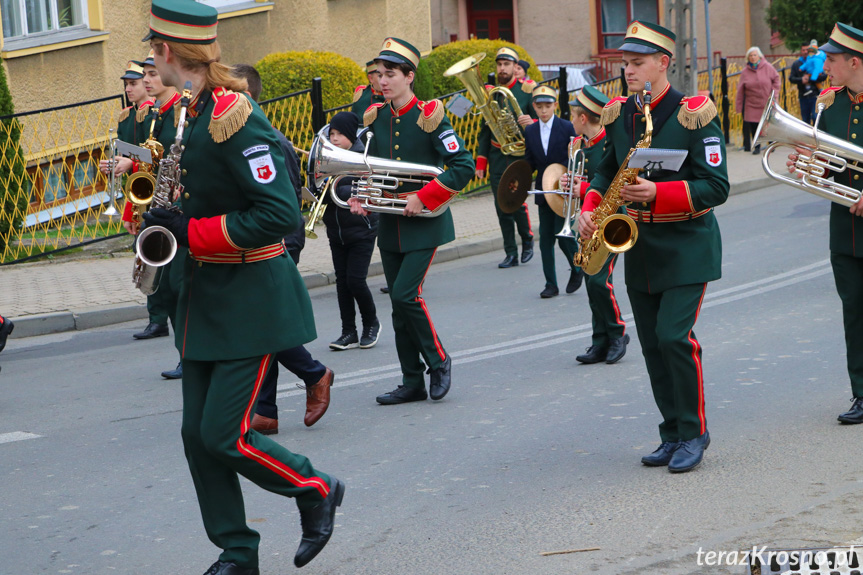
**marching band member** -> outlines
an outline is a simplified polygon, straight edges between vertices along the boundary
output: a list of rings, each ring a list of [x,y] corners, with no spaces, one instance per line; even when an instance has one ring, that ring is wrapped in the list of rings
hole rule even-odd
[[[374,59],[366,63],[366,70],[368,85],[363,85],[357,86],[354,93],[352,106],[350,111],[354,113],[359,119],[371,104],[384,102],[384,97],[380,90],[380,74],[374,61]]]
[[[333,531],[336,508],[341,504],[345,488],[343,482],[314,468],[308,458],[292,452],[249,427],[258,392],[275,353],[314,340],[315,330],[310,300],[301,277],[281,242],[283,236],[303,222],[273,126],[258,106],[244,94],[248,83],[231,75],[231,69],[220,62],[220,49],[216,40],[218,15],[215,8],[190,0],[153,0],[147,37],[155,51],[155,64],[165,84],[181,88],[190,82],[193,98],[188,111],[181,162],[183,213],[157,207],[144,214],[147,225],[164,225],[190,253],[184,261],[176,343],[183,359],[183,408],[182,437],[205,528],[211,541],[223,550],[207,575],[258,575],[259,534],[247,525],[239,475],[271,492],[294,498],[300,511],[303,535],[293,563],[300,568],[312,560],[327,543]]]
[[[641,461],[646,466],[667,466],[670,472],[687,472],[700,464],[709,442],[705,410],[701,347],[693,332],[708,282],[721,277],[721,235],[712,209],[726,201],[729,192],[724,143],[714,104],[704,96],[686,98],[668,84],[667,71],[674,50],[675,34],[655,24],[633,21],[629,26],[621,49],[627,84],[632,97],[613,99],[601,112],[607,135],[606,149],[592,178],[579,221],[579,232],[586,241],[598,227],[590,218],[631,149],[644,137],[645,128],[642,93],[648,80],[652,86],[653,147],[689,150],[686,159],[678,172],[655,171],[622,188],[621,199],[633,203],[627,211],[638,224],[638,240],[627,254],[625,275],[636,326],[656,402],[664,420],[659,426],[661,446]]]

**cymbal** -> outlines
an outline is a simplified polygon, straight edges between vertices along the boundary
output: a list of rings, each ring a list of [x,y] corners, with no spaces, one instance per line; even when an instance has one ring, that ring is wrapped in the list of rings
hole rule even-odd
[[[559,182],[562,175],[568,171],[566,167],[559,163],[555,163],[548,166],[543,174],[542,185],[542,189],[545,191],[559,190]],[[564,206],[564,197],[558,194],[544,194],[548,206],[560,217],[565,217],[563,212]]]
[[[526,200],[531,185],[533,170],[530,165],[526,160],[517,160],[506,169],[501,178],[497,192],[497,200],[501,210],[506,213],[513,213],[519,209]]]

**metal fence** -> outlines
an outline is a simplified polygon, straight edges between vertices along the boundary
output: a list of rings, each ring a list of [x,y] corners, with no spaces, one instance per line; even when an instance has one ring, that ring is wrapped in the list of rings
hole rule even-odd
[[[0,183],[4,187],[6,202],[0,202],[0,264],[11,263],[123,234],[119,216],[105,217],[104,212],[111,202],[106,179],[98,170],[98,163],[105,155],[110,129],[116,127],[117,115],[122,106],[121,95],[55,108],[0,117]],[[315,134],[338,111],[349,108],[351,104],[324,110],[321,80],[316,78],[311,88],[262,102],[261,107],[276,128],[283,132],[299,149],[308,150]],[[721,65],[713,69],[715,95],[727,142],[740,146],[742,117],[733,107],[741,66],[723,60]],[[450,116],[454,127],[470,150],[476,150],[481,122],[480,115],[469,113],[463,117]],[[795,87],[788,81],[786,65],[792,60],[782,59],[774,63],[782,76],[781,106],[792,113],[800,114]],[[566,67],[560,67],[558,75],[540,82],[556,88],[562,87],[560,113],[563,118],[569,118]],[[610,97],[626,95],[626,85],[622,74],[594,85]],[[469,192],[488,185],[487,179],[471,181],[465,191]],[[707,91],[708,71],[699,72],[699,89]],[[467,92],[463,90],[439,97],[445,105],[455,96]],[[8,164],[16,161],[25,163],[25,170],[10,170]],[[8,199],[23,197],[27,200],[21,208]],[[123,197],[117,197],[118,209],[122,210]],[[13,137],[20,130],[20,140]]]

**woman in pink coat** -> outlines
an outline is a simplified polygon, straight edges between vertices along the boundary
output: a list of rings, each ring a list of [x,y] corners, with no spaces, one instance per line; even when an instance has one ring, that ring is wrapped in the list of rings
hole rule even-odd
[[[750,151],[750,141],[756,130],[762,114],[770,98],[771,92],[775,91],[778,95],[780,88],[780,79],[778,73],[772,65],[766,61],[759,47],[752,47],[746,52],[747,64],[741,73],[736,96],[736,110],[743,114],[743,138],[745,151]],[[751,150],[753,154],[758,154],[760,150],[760,144]]]

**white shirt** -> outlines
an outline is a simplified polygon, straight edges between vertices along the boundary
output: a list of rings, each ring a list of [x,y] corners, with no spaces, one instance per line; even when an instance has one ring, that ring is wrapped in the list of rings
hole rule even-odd
[[[539,119],[540,127],[540,131],[541,141],[543,148],[545,154],[547,155],[551,129],[554,120],[554,116],[551,117],[548,122],[543,122]]]

